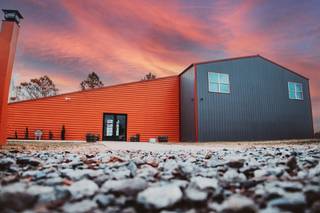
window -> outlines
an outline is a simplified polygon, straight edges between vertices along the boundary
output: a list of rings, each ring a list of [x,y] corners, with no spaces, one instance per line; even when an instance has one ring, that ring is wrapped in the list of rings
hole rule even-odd
[[[288,83],[289,99],[302,100],[303,100],[303,92],[302,85],[301,83],[289,82]]]
[[[209,92],[224,93],[230,93],[230,89],[229,76],[228,74],[219,73],[209,72],[208,75],[209,88]]]

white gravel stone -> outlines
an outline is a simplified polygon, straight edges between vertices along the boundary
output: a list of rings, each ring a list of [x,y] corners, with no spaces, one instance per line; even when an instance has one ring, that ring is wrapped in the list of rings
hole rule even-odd
[[[169,207],[173,205],[181,200],[183,195],[180,189],[180,188],[175,185],[171,184],[167,184],[167,185],[160,186],[156,186],[148,188],[142,192],[141,191],[138,195],[137,201],[142,204],[147,208],[151,208],[160,209],[165,207]]]
[[[74,183],[70,186],[68,188],[74,200],[75,199],[79,199],[84,197],[88,197],[93,195],[97,192],[99,188],[97,184],[92,181],[87,179],[84,179]]]

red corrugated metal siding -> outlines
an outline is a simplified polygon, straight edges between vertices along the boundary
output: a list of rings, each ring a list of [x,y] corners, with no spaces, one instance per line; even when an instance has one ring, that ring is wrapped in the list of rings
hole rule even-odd
[[[35,129],[42,129],[44,132],[44,139],[47,139],[49,130],[53,131],[54,139],[60,139],[60,133],[63,123],[66,128],[66,140],[85,140],[85,134],[89,132],[102,135],[103,121],[103,112],[116,113],[124,113],[128,115],[127,134],[127,140],[136,133],[140,133],[142,141],[147,141],[152,137],[163,135],[169,136],[169,141],[179,141],[179,76],[174,76],[148,81],[144,81],[125,84],[107,87],[84,92],[71,93],[38,100],[26,101],[9,104],[8,123],[9,137],[14,137],[15,130],[17,130],[19,138],[23,138],[26,126],[29,128],[29,135],[33,137]],[[68,101],[64,98],[71,98]]]

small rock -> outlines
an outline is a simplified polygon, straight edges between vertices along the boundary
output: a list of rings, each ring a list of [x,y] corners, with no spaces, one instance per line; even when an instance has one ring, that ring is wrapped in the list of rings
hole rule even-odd
[[[200,190],[209,189],[209,188],[213,189],[217,189],[218,187],[218,180],[213,178],[196,177],[192,177],[190,181],[196,185]]]
[[[121,210],[123,211],[120,212],[125,213],[136,213],[136,210],[132,207],[128,207]]]
[[[286,163],[286,165],[291,169],[289,170],[293,170],[297,168],[298,168],[297,161],[295,156],[293,156],[289,157],[289,158]]]
[[[147,208],[152,208],[159,209],[172,206],[173,205],[181,200],[183,195],[179,187],[176,186],[171,184],[166,184],[168,185],[150,187],[145,190],[144,191],[139,193],[138,196],[137,201],[142,204]]]
[[[37,171],[30,170],[32,171],[27,171],[22,174],[22,177],[31,177],[33,181],[34,180],[37,180],[46,178],[46,173],[42,171],[39,171],[35,170]]]
[[[84,179],[74,183],[70,186],[68,188],[71,194],[73,199],[80,199],[84,197],[89,197],[93,195],[97,192],[99,187],[98,188],[97,184],[92,181],[87,179]]]
[[[236,169],[243,167],[245,160],[243,159],[236,159],[234,160],[230,160],[227,164],[229,167],[234,168],[238,168]]]
[[[234,169],[229,169],[223,176],[224,180],[231,182],[241,182],[246,180],[246,176],[244,174],[240,173],[239,173]]]
[[[114,202],[115,198],[115,196],[111,194],[106,195],[102,194],[99,194],[95,196],[94,199],[99,206],[99,207],[104,208],[108,206]]]
[[[137,176],[148,180],[149,179],[154,177],[158,172],[159,171],[155,168],[147,164],[143,165],[142,165],[140,169],[137,170],[137,174],[136,174]]]
[[[131,171],[129,169],[125,168],[112,173],[112,178],[118,180],[129,178],[131,175]]]
[[[135,163],[132,161],[130,161],[128,165],[127,166],[127,167],[130,171],[131,172],[131,176],[134,177],[135,176],[137,171],[137,167]]]
[[[255,170],[254,173],[254,177],[257,178],[261,178],[266,177],[270,175],[270,172],[268,170],[264,169],[258,169],[260,170]]]
[[[72,180],[79,180],[85,177],[88,177],[92,178],[97,177],[103,174],[103,171],[99,170],[85,169],[65,169],[61,170],[62,177],[66,177]]]
[[[64,179],[60,177],[56,177],[54,178],[50,178],[45,180],[44,184],[48,186],[54,186],[59,185],[63,183]]]
[[[188,187],[185,191],[186,196],[189,200],[197,202],[202,202],[206,200],[208,195],[208,192],[204,191],[202,191],[194,187]]]
[[[79,202],[73,203],[68,203],[64,205],[62,209],[64,213],[65,212],[72,213],[76,212],[80,213],[85,212],[90,212],[97,208],[97,204],[93,201],[89,200],[84,200]]]

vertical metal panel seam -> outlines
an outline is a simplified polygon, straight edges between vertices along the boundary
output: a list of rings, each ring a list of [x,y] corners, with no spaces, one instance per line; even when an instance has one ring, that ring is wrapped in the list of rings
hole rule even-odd
[[[307,80],[308,86],[308,95],[309,99],[308,97],[309,101],[309,105],[311,117],[312,132],[313,135],[312,136],[313,138],[314,132],[313,117],[312,105],[311,98],[310,84],[309,79]]]
[[[197,66],[195,63],[194,68],[194,114],[195,120],[194,118],[195,122],[195,138],[196,142],[199,142],[198,131],[198,103],[197,86]]]

